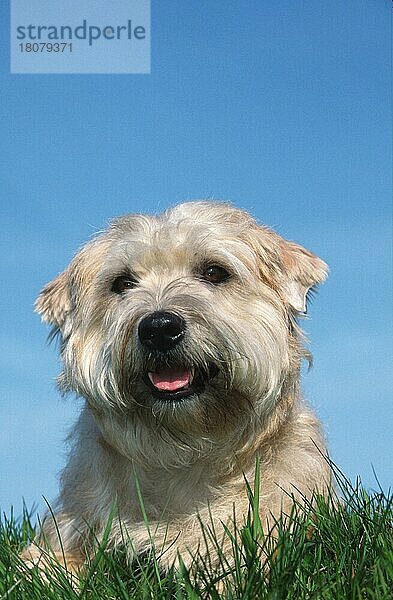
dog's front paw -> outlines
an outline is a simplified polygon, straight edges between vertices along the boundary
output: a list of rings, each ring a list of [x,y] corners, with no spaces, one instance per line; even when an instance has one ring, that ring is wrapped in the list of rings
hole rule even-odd
[[[32,544],[31,544],[23,550],[21,554],[21,558],[27,567],[31,569],[36,566],[40,567],[40,565],[43,565],[45,560],[44,550]]]
[[[31,544],[21,552],[21,558],[29,570],[37,567],[42,574],[49,570],[59,567],[74,576],[78,576],[80,570],[84,564],[85,560],[82,555],[75,553],[67,552],[61,553],[53,551],[49,551],[34,544]]]

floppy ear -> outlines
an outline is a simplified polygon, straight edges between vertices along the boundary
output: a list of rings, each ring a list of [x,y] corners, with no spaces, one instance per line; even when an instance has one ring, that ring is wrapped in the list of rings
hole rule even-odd
[[[45,286],[36,300],[35,307],[36,312],[41,315],[43,321],[52,325],[56,328],[62,329],[67,314],[71,309],[71,303],[69,287],[69,278],[67,269],[56,278]]]
[[[299,245],[280,239],[279,243],[282,262],[284,267],[284,274],[283,293],[292,308],[298,312],[303,313],[307,312],[306,300],[308,291],[324,281],[328,273],[328,266],[318,257]]]

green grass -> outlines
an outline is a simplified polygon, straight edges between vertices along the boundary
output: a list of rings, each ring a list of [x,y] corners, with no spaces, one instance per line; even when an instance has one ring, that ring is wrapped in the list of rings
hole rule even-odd
[[[170,599],[174,600],[208,598],[271,600],[287,599],[393,599],[393,500],[391,495],[366,492],[359,483],[353,488],[338,471],[338,485],[342,499],[341,504],[317,497],[313,507],[303,508],[296,505],[290,517],[290,529],[281,522],[277,522],[278,536],[275,540],[262,534],[256,508],[258,504],[257,483],[252,491],[249,487],[250,507],[249,516],[245,524],[238,524],[233,533],[227,532],[232,541],[232,557],[220,555],[221,571],[218,575],[208,564],[200,563],[197,577],[192,577],[184,567],[176,572],[161,573],[153,552],[135,562],[130,569],[123,553],[107,551],[103,542],[81,578],[78,587],[74,585],[69,575],[54,563],[45,581],[35,568],[29,572],[19,557],[19,553],[35,533],[27,512],[19,519],[4,516],[0,524],[0,600],[85,599],[93,600],[110,599]],[[213,534],[206,525],[206,535]]]

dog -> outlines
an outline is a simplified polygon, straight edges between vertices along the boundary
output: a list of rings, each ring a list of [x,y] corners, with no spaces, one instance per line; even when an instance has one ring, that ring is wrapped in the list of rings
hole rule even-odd
[[[84,399],[84,407],[70,437],[69,460],[61,476],[60,495],[52,515],[45,517],[39,537],[24,553],[25,561],[42,561],[48,547],[69,571],[79,571],[94,546],[92,538],[102,540],[109,516],[113,517],[110,532],[106,532],[108,548],[125,545],[130,560],[154,546],[163,570],[179,563],[179,555],[188,567],[197,555],[213,560],[218,550],[201,531],[201,524],[208,523],[218,532],[247,516],[249,504],[245,480],[253,482],[257,463],[260,473],[260,518],[266,533],[281,514],[289,514],[293,501],[329,491],[331,475],[319,421],[302,399],[299,383],[301,360],[309,358],[298,322],[306,312],[307,294],[326,279],[327,266],[319,257],[258,224],[249,214],[224,202],[192,201],[178,205],[158,216],[134,214],[118,218],[79,251],[67,269],[42,290],[35,308],[59,337],[63,369],[58,381],[61,392],[73,392]],[[222,552],[230,552],[230,537],[222,537]]]

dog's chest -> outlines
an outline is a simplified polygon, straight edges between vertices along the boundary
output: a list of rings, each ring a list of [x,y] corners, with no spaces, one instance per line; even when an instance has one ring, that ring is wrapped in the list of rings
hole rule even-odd
[[[123,480],[123,485],[116,491],[122,511],[129,512],[131,518],[139,518],[142,513],[142,506],[150,519],[158,519],[165,517],[183,516],[194,513],[201,506],[214,498],[214,492],[208,480],[199,467],[186,470],[165,471],[158,469],[147,470],[137,465],[133,465],[127,478]]]

